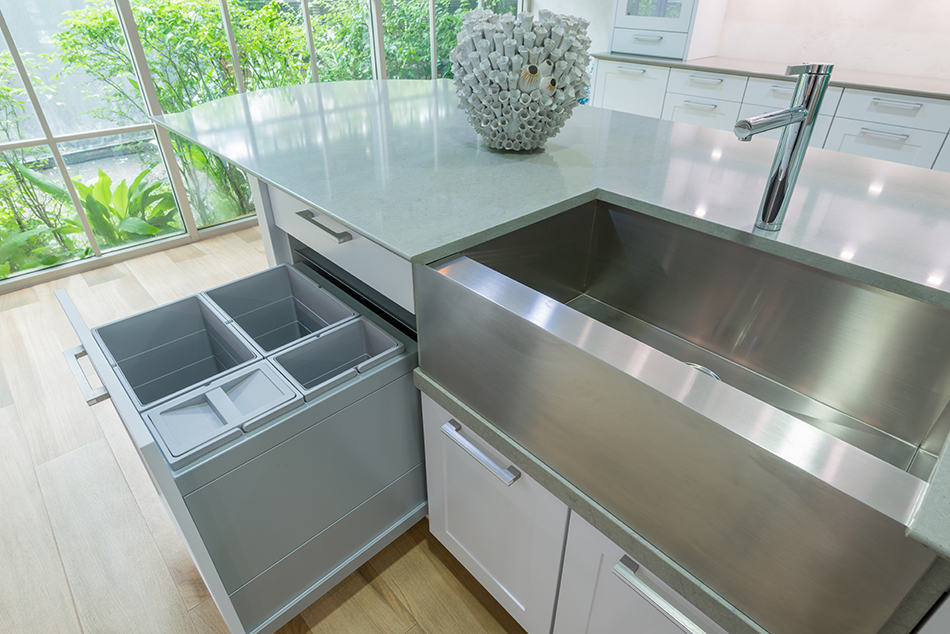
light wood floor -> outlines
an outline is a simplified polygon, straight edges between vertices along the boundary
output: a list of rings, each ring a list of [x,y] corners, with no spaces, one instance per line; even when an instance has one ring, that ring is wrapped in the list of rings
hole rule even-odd
[[[90,326],[107,322],[262,269],[266,265],[257,228],[154,254],[0,296],[0,632],[225,632],[225,627],[172,522],[167,515],[110,401],[87,407],[61,354],[78,342],[52,294],[56,288],[66,288]],[[281,632],[397,632],[430,633],[520,631],[517,625],[431,535],[424,520],[285,626]]]

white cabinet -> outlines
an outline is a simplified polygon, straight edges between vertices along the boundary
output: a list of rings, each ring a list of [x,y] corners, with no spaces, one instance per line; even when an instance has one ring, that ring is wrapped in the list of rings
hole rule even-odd
[[[671,2],[642,2],[622,0],[616,3],[615,27],[634,29],[647,29],[665,31],[675,31],[686,32],[689,28],[693,10],[696,0],[679,0]]]
[[[721,628],[625,553],[617,546],[578,515],[572,513],[565,552],[554,634],[676,634],[689,633],[726,634]]]
[[[810,147],[823,147],[828,133],[832,123],[833,117],[826,115],[819,114],[815,123],[809,143]],[[743,119],[756,115],[768,112],[770,108],[759,105],[743,103],[739,111],[739,119]],[[757,136],[777,140],[781,137],[782,129],[776,129],[762,133]]]
[[[658,118],[661,116],[669,72],[668,67],[601,61],[598,65],[594,93],[594,105],[639,115]]]
[[[934,99],[900,94],[846,89],[838,106],[837,116],[873,122],[907,127],[944,133],[950,130],[950,100]]]
[[[740,104],[735,102],[676,94],[668,94],[665,100],[662,118],[669,120],[724,130],[732,130],[738,118]]]
[[[744,76],[722,73],[714,73],[695,71],[684,69],[672,69],[670,73],[668,92],[738,102],[742,101],[748,79]]]
[[[943,147],[932,169],[950,172],[950,140],[945,140]]]
[[[569,508],[526,474],[519,472],[500,454],[455,420],[431,399],[422,395],[430,531],[529,633],[547,634],[551,628]]]
[[[942,133],[845,118],[840,116],[835,116],[824,147],[833,150],[928,168],[932,167],[947,133]]]
[[[754,104],[765,107],[762,112],[786,108],[790,106],[795,86],[795,80],[785,80],[750,77],[748,81],[743,99],[743,105]],[[832,86],[827,88],[818,114],[832,117],[837,109],[843,90],[839,87]]]

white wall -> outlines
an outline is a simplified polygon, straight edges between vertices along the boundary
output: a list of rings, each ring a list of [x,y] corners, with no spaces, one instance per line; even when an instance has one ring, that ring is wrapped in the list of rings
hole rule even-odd
[[[950,0],[729,0],[718,51],[719,56],[789,63],[801,61],[833,63],[840,68],[950,79]]]
[[[591,53],[604,52],[609,50],[615,0],[532,0],[532,11],[536,12],[541,9],[547,9],[555,13],[575,15],[587,19],[590,23],[588,33],[592,41],[590,51]]]

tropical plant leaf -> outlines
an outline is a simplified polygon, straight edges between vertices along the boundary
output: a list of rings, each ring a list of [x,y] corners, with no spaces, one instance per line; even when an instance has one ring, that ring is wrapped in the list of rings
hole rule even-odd
[[[20,232],[16,232],[0,243],[0,260],[6,260],[10,258],[15,250],[19,249],[25,246],[34,238],[50,232],[50,228],[44,225],[35,228]]]
[[[83,202],[86,213],[94,232],[98,238],[106,243],[106,246],[116,246],[121,242],[111,222],[109,210],[106,206],[94,198],[94,194],[90,193],[86,197]]]
[[[41,191],[52,196],[57,200],[66,204],[72,204],[68,191],[63,187],[59,186],[56,182],[50,179],[18,162],[15,162],[16,170]]]
[[[107,208],[111,207],[112,195],[112,180],[102,169],[98,169],[98,181],[93,186],[93,194],[96,200]]]
[[[112,194],[112,209],[118,218],[126,218],[129,214],[129,188],[123,179],[115,188]]]
[[[130,216],[123,219],[118,225],[118,229],[127,233],[139,235],[154,235],[160,232],[161,229],[152,225],[140,218],[134,216]]]

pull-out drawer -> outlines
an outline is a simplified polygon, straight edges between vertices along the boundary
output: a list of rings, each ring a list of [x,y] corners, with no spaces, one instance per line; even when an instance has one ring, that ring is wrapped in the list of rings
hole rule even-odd
[[[721,73],[713,73],[681,69],[671,69],[667,91],[671,93],[738,102],[742,101],[746,86],[747,78],[743,76]]]
[[[662,118],[669,120],[724,130],[732,130],[739,116],[740,104],[736,102],[677,94],[667,94],[665,101]]]
[[[754,104],[769,109],[781,109],[789,107],[795,86],[795,80],[785,80],[749,77],[743,100],[743,105]],[[821,115],[833,116],[836,110],[843,91],[840,87],[831,86],[827,88],[819,111]],[[768,111],[763,109],[762,113]]]
[[[268,193],[276,224],[282,229],[411,313],[415,314],[412,285],[412,268],[410,262],[341,224],[277,188],[268,185]]]
[[[946,134],[950,128],[950,100],[937,99],[890,93],[847,89],[842,96],[837,112],[838,116],[883,124],[903,126]]]
[[[669,71],[667,67],[621,62],[612,62],[602,61],[598,64],[597,77],[594,93],[594,101],[597,106],[639,115],[660,118],[662,111]]]
[[[66,356],[90,403],[111,397],[155,484],[166,503],[231,631],[272,632],[425,515],[426,508],[419,395],[410,375],[416,364],[416,343],[304,264],[272,269],[186,300],[186,311],[161,307],[91,332],[64,291],[56,292],[83,345]],[[123,367],[111,362],[129,352],[137,334],[144,349],[151,350],[151,330],[164,342],[180,330],[187,335],[194,327],[182,327],[182,313],[223,341],[226,333],[235,349],[260,352],[253,361],[192,377],[194,383],[143,412],[136,406],[134,385],[120,379]],[[91,388],[74,357],[87,353],[104,387]],[[314,385],[300,379],[316,372],[321,379]],[[174,371],[174,355],[157,357],[169,366]],[[244,319],[263,310],[267,319]],[[276,362],[291,354],[296,364]],[[179,362],[188,364],[193,357],[182,354]],[[260,325],[269,324],[281,333],[269,332]]]
[[[613,31],[612,48],[615,52],[681,60],[685,56],[688,39],[688,34],[683,32],[676,32],[615,28]]]
[[[809,143],[810,147],[823,147],[828,133],[831,127],[833,117],[819,114],[815,123]],[[751,104],[743,104],[739,111],[739,118],[746,118],[766,112],[766,109],[762,106]],[[759,136],[776,140],[780,139],[783,129],[775,129],[760,134]]]
[[[647,570],[577,514],[572,512],[565,552],[554,634],[611,634],[617,632],[639,632],[655,634],[725,634],[724,630]]]
[[[932,167],[947,134],[840,117],[840,112],[833,122],[824,147],[828,149],[927,168]]]

